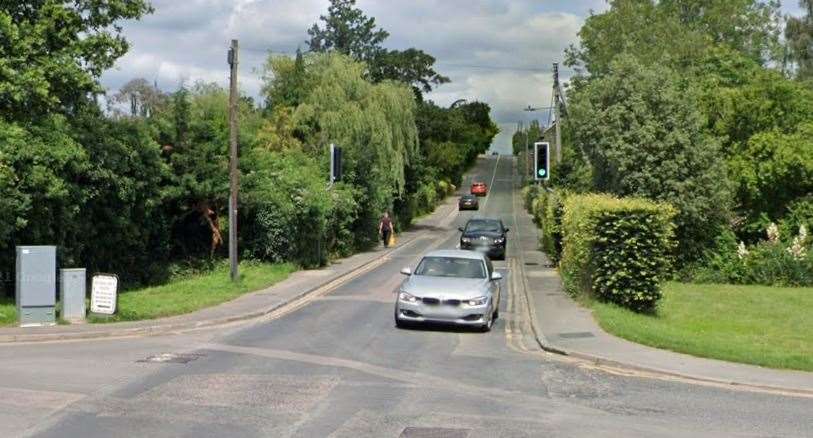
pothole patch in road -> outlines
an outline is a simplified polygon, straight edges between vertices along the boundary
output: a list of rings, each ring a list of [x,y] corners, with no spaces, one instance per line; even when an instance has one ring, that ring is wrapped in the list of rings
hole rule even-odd
[[[424,427],[406,427],[398,438],[467,438],[471,430],[469,429],[446,428]]]
[[[178,376],[139,395],[138,401],[149,403],[165,403],[189,406],[204,406],[213,408],[248,409],[262,408],[272,412],[301,413],[308,412],[318,403],[328,396],[339,380],[336,376],[314,375],[305,376],[295,375],[268,375],[209,373],[205,374],[187,374]]]
[[[155,355],[149,356],[145,359],[137,360],[138,363],[172,363],[185,364],[195,360],[206,355],[195,353],[163,353]]]

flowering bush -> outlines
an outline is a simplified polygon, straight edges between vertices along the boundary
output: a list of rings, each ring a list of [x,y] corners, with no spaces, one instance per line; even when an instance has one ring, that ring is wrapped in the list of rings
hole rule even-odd
[[[813,286],[813,252],[811,248],[812,242],[804,225],[800,226],[796,235],[786,245],[780,238],[779,228],[774,224],[770,224],[765,231],[767,239],[749,247],[742,242],[737,243],[732,232],[725,233],[717,239],[717,249],[707,254],[705,259],[691,274],[692,280],[699,282],[772,285],[777,286]]]

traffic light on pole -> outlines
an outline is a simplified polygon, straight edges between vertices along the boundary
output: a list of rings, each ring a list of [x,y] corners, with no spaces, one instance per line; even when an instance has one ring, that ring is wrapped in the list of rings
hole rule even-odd
[[[545,142],[536,142],[534,145],[534,160],[535,164],[534,171],[534,179],[538,181],[545,181],[549,180],[550,174],[550,150],[549,143]]]

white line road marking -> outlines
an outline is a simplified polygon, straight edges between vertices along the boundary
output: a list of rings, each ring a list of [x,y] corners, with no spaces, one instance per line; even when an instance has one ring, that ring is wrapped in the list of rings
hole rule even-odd
[[[498,165],[501,157],[502,156],[498,155],[496,160],[495,163],[491,181],[488,189],[488,193],[486,197],[486,199],[483,206],[483,210],[485,210],[491,197],[491,191],[492,191],[498,168]]]

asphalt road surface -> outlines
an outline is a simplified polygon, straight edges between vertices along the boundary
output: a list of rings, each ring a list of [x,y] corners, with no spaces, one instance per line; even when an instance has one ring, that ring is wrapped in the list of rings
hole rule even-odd
[[[516,263],[515,228],[509,235],[508,260],[496,263],[504,277],[501,318],[489,333],[434,327],[410,330],[395,329],[393,322],[394,291],[403,278],[398,270],[415,264],[421,254],[436,248],[455,248],[459,227],[472,215],[499,217],[512,229],[517,208],[511,157],[482,159],[469,177],[489,183],[491,191],[478,212],[455,213],[448,227],[432,229],[414,243],[389,252],[385,263],[280,318],[196,332],[155,337],[60,343],[0,346],[0,436],[85,437],[533,437],[724,437],[813,436],[813,403],[811,399],[741,391],[607,372],[532,349],[523,328],[527,315],[511,284]],[[159,353],[177,353],[164,363],[143,360]]]

